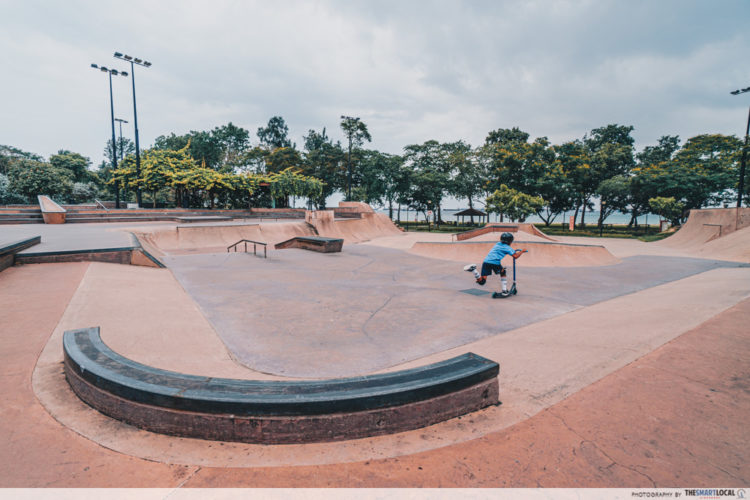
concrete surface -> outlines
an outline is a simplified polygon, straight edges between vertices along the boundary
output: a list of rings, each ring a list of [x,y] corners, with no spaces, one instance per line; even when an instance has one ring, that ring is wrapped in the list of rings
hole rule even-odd
[[[606,239],[605,246],[624,263],[588,271],[548,268],[526,269],[519,276],[520,295],[496,307],[497,301],[461,292],[472,289],[471,276],[449,262],[421,258],[381,246],[404,246],[411,235],[394,235],[363,245],[344,245],[345,259],[309,262],[276,253],[263,265],[250,255],[171,257],[179,284],[168,270],[88,263],[27,265],[0,272],[0,353],[4,404],[0,410],[0,486],[156,487],[251,486],[533,486],[632,487],[718,485],[742,488],[750,479],[747,451],[750,372],[745,359],[750,343],[750,269],[715,261],[674,257],[700,255],[745,258],[747,227],[692,249]],[[241,330],[249,321],[267,331],[258,349],[283,351],[320,373],[356,358],[386,371],[427,363],[470,350],[499,362],[501,405],[423,429],[387,436],[321,445],[256,446],[172,438],[140,431],[105,417],[80,402],[67,387],[61,371],[59,333],[82,322],[114,324],[111,343],[121,342],[124,355],[173,369],[258,378],[278,378],[240,365],[220,339],[234,327],[235,342],[256,342]],[[303,329],[284,330],[273,321],[299,312]],[[219,326],[210,313],[226,306],[237,323]],[[102,241],[89,226],[60,236],[60,242],[89,234],[93,243]],[[390,330],[408,331],[423,321],[427,327],[412,339],[386,335]],[[467,308],[460,299],[421,301],[448,292],[471,301]],[[464,338],[449,338],[456,325],[469,326]],[[341,338],[324,338],[328,320]],[[21,231],[74,228],[28,225]],[[336,282],[348,284],[344,292],[330,292]],[[336,339],[350,352],[335,353]],[[539,316],[534,303],[553,313]],[[506,325],[516,317],[528,323]],[[387,348],[400,354],[382,355]]]
[[[326,465],[283,467],[215,467],[178,465],[136,458],[95,444],[54,421],[35,398],[28,381],[37,356],[88,266],[82,263],[27,266],[7,270],[0,280],[0,299],[14,307],[0,309],[3,331],[0,355],[4,361],[2,387],[5,397],[0,424],[2,436],[0,483],[3,487],[183,487],[364,486],[565,487],[675,487],[702,485],[745,486],[750,478],[747,453],[748,367],[744,356],[750,346],[746,326],[750,320],[750,300],[745,300],[667,344],[517,425],[460,443],[406,456],[395,456]],[[292,459],[301,451],[293,447],[265,447],[256,460],[262,464],[265,452],[285,453]],[[476,418],[467,418],[452,423],[467,435],[476,424]],[[114,438],[127,426],[110,421],[107,433]],[[225,448],[225,443],[204,443],[206,452]],[[182,440],[160,443],[165,453]],[[370,442],[347,443],[367,451]],[[244,457],[236,450],[226,460]],[[423,431],[413,431],[413,440],[419,440]],[[130,434],[149,434],[131,430]]]
[[[319,254],[296,249],[273,251],[266,260],[246,254],[212,254],[164,257],[164,261],[188,293],[194,299],[236,359],[254,370],[283,376],[313,378],[362,375],[495,335],[605,300],[713,269],[737,264],[686,258],[630,257],[618,265],[588,268],[523,268],[519,259],[518,279],[519,295],[503,301],[464,292],[488,292],[499,289],[499,278],[493,275],[484,288],[475,285],[473,276],[454,263],[430,259],[372,245],[345,245],[341,254]]]

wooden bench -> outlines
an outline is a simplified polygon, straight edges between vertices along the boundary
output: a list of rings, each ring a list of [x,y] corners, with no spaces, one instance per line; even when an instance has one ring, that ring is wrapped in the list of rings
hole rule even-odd
[[[275,245],[275,249],[298,248],[325,253],[341,252],[343,245],[343,239],[332,238],[317,236],[298,236],[279,243]]]
[[[112,351],[101,339],[98,327],[65,332],[63,341],[66,377],[75,393],[84,401],[104,414],[150,431],[174,435],[216,440],[276,444],[342,440],[398,432],[430,425],[498,403],[498,364],[472,353],[417,368],[382,374],[336,379],[301,381],[258,381],[189,375],[150,367],[126,358]]]

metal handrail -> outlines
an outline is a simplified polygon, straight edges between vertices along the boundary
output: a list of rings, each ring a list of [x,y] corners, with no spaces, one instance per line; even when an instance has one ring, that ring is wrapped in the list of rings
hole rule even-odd
[[[251,240],[243,239],[227,247],[228,254],[232,248],[236,252],[239,244],[244,242],[244,250],[247,254],[247,244],[252,242],[253,246],[254,255],[258,256],[257,255],[257,245],[262,245],[264,252],[264,258],[267,258],[267,243],[255,241]]]
[[[102,202],[97,199],[94,199],[96,205],[100,206],[100,207],[106,211],[108,211],[108,209]]]

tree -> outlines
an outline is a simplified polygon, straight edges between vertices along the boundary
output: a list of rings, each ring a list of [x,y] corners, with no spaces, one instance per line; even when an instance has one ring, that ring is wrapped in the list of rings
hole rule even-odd
[[[434,140],[430,140],[420,145],[409,145],[405,147],[403,156],[406,167],[410,170],[409,177],[412,183],[408,198],[411,207],[426,214],[427,209],[433,211],[435,219],[439,222],[441,221],[439,212],[442,199],[449,189],[451,169],[448,152],[452,148]]]
[[[631,189],[630,187],[631,179],[628,175],[621,174],[605,180],[600,183],[596,192],[600,198],[600,213],[598,221],[598,228],[602,227],[605,219],[610,215],[616,211],[627,212],[631,201]]]
[[[593,207],[591,200],[601,182],[616,175],[629,173],[634,164],[633,147],[634,140],[630,135],[634,127],[612,124],[593,130],[581,140],[568,142],[556,148],[559,159],[575,193],[576,201],[576,206],[582,208],[580,225],[585,226],[585,213],[587,208]],[[576,219],[578,210],[576,207]]]
[[[8,175],[11,165],[17,161],[23,159],[38,161],[43,162],[44,160],[41,156],[33,153],[23,151],[12,146],[0,145],[0,174]]]
[[[321,134],[311,129],[304,138],[304,164],[303,172],[307,175],[315,177],[324,182],[323,188],[318,198],[311,198],[311,203],[320,208],[324,208],[326,199],[338,189],[343,189],[346,184],[343,166],[345,154],[339,142],[334,143],[326,134],[327,129],[323,128]]]
[[[670,160],[650,165],[639,165],[634,171],[636,176],[633,182],[637,183],[639,196],[648,199],[659,197],[671,197],[684,204],[683,219],[687,216],[690,209],[697,209],[708,206],[714,206],[732,199],[736,194],[737,162],[742,146],[741,141],[735,137],[718,134],[705,134],[690,138],[680,150]]]
[[[500,144],[506,144],[514,142],[524,143],[528,142],[529,134],[514,126],[512,129],[498,129],[489,133],[485,141],[485,145]]]
[[[259,127],[257,130],[257,135],[261,144],[266,146],[271,149],[282,148],[292,148],[293,146],[288,137],[288,127],[281,116],[275,116],[268,120],[268,123],[266,127]]]
[[[633,175],[630,182],[630,201],[631,219],[628,226],[632,226],[636,222],[639,215],[646,213],[650,210],[649,199],[656,195],[657,186],[650,185],[648,181],[649,176],[638,175],[642,169],[658,169],[672,160],[676,151],[680,150],[680,141],[679,136],[671,136],[667,135],[660,138],[656,146],[646,146],[640,153],[636,154],[637,163],[633,171]]]
[[[664,219],[670,220],[673,225],[679,225],[680,218],[684,209],[684,204],[675,200],[673,197],[656,197],[649,200],[649,205],[652,212],[660,216]]]
[[[19,204],[23,204],[27,203],[26,198],[10,189],[10,181],[7,175],[0,173],[0,205]]]
[[[545,202],[541,197],[529,195],[508,187],[507,185],[502,185],[486,200],[488,212],[493,212],[506,214],[512,220],[523,222],[528,216],[537,212],[541,209]]]
[[[274,199],[281,199],[284,201],[283,205],[288,207],[288,196],[294,196],[316,198],[320,196],[323,187],[321,180],[306,176],[291,168],[289,168],[283,171],[271,174],[265,177],[265,181],[269,184],[271,195]]]
[[[116,150],[118,163],[122,161],[124,157],[131,154],[135,154],[135,146],[132,140],[125,137],[118,137],[116,140]],[[113,153],[112,140],[110,139],[106,141],[104,152],[104,156],[111,166],[113,163],[112,159],[113,157]]]
[[[370,143],[372,139],[364,122],[361,121],[359,117],[350,117],[342,115],[340,125],[348,140],[348,150],[347,163],[348,167],[347,200],[351,200],[352,178],[352,164],[351,160],[353,147],[359,148],[366,139]]]
[[[459,141],[450,145],[448,149],[448,158],[452,174],[448,190],[454,196],[458,198],[466,198],[468,202],[469,208],[474,208],[474,198],[479,198],[485,189],[483,186],[489,182],[487,172],[482,168],[482,164],[477,161],[477,154],[470,146],[462,141]],[[471,216],[471,223],[474,223],[473,216]]]
[[[49,162],[53,167],[69,171],[72,174],[74,182],[80,182],[85,183],[91,180],[88,169],[90,163],[89,159],[77,153],[65,150],[59,150],[57,154],[50,156]]]
[[[403,190],[403,183],[405,179],[403,172],[403,159],[399,156],[387,154],[372,150],[363,150],[361,159],[358,178],[356,183],[358,187],[354,191],[354,199],[370,204],[387,205],[389,209],[389,217],[393,217],[393,205],[397,200],[399,192]]]
[[[551,163],[545,164],[542,174],[534,183],[534,194],[542,197],[546,202],[537,213],[547,227],[551,224],[559,214],[575,208],[575,193],[572,185],[565,173],[562,165],[560,161],[556,159]]]
[[[66,169],[55,167],[49,163],[26,159],[22,159],[13,163],[9,172],[9,190],[25,197],[29,200],[35,200],[38,195],[47,195],[62,202],[72,190],[74,177],[72,172]]]

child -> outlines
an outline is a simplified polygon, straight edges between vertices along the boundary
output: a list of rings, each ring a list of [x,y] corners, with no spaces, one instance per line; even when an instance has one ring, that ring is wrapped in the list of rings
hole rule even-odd
[[[515,259],[519,258],[526,250],[514,250],[510,246],[514,238],[510,232],[505,232],[501,235],[500,242],[494,245],[483,262],[481,270],[481,275],[476,269],[477,265],[471,264],[464,267],[465,271],[473,272],[476,279],[476,283],[483,286],[486,282],[486,278],[493,273],[501,275],[501,293],[493,293],[493,298],[505,298],[509,296],[507,285],[506,269],[501,265],[501,261],[507,254]]]

